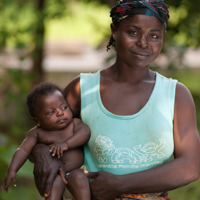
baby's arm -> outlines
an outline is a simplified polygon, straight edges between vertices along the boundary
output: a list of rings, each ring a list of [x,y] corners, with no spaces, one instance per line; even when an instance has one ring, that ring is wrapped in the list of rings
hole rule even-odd
[[[63,151],[69,149],[73,149],[81,146],[87,142],[90,138],[90,131],[89,127],[85,124],[79,119],[78,118],[74,118],[73,121],[73,135],[62,143],[60,144],[56,144],[50,145],[52,154],[53,157],[56,153],[59,159],[63,154]]]
[[[16,174],[17,172],[26,161],[28,157],[31,152],[33,147],[34,147],[38,140],[37,139],[37,135],[35,129],[33,129],[29,131],[26,138],[24,140],[20,146],[15,152],[12,159],[7,171],[7,173],[5,179],[4,191],[8,192],[8,189],[10,181],[12,181],[15,188],[16,186]]]

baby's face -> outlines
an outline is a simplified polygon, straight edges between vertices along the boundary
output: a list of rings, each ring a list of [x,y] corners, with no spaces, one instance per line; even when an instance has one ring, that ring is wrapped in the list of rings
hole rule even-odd
[[[38,97],[37,101],[36,102],[36,114],[39,126],[45,130],[50,130],[52,131],[57,130],[61,130],[67,127],[72,121],[73,116],[70,108],[68,104],[60,91],[56,91],[51,94]]]

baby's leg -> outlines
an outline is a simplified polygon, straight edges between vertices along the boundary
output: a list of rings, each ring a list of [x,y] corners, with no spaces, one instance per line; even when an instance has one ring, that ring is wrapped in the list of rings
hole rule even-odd
[[[55,179],[52,187],[51,192],[49,197],[45,198],[45,200],[62,200],[62,198],[65,187],[64,183],[61,177],[62,176],[57,175]]]
[[[76,200],[91,200],[91,195],[90,190],[89,181],[85,174],[84,175],[83,170],[79,169],[74,169],[69,175],[67,179],[68,184],[67,186],[69,190],[73,195]]]

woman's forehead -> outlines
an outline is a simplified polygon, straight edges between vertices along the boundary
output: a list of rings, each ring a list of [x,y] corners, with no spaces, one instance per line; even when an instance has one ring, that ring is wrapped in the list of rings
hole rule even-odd
[[[165,27],[163,23],[157,18],[153,16],[149,16],[140,14],[135,14],[137,15],[134,15],[123,20],[118,24],[121,24],[123,26],[137,26],[138,28],[145,27],[151,28],[154,29],[165,29]]]

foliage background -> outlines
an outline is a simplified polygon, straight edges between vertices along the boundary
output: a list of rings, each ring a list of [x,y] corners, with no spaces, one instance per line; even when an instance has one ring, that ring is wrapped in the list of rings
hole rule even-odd
[[[33,124],[26,110],[25,103],[27,95],[35,83],[45,79],[46,72],[42,69],[42,61],[44,56],[43,47],[45,40],[55,41],[60,40],[83,40],[95,48],[110,36],[110,25],[109,12],[110,8],[115,2],[115,0],[55,0],[2,0],[0,3],[0,56],[13,51],[20,61],[17,69],[6,68],[0,57],[0,105],[1,109],[0,124],[0,187],[3,188],[4,177],[9,163],[14,152],[22,141],[26,134]],[[198,130],[200,127],[200,87],[199,82],[200,68],[193,69],[188,66],[184,66],[182,59],[185,51],[188,47],[199,48],[200,42],[200,0],[195,0],[191,1],[187,0],[166,0],[165,2],[170,5],[170,13],[171,17],[169,21],[168,32],[165,38],[165,44],[163,48],[163,53],[168,57],[169,63],[167,68],[163,69],[155,65],[152,68],[169,77],[176,78],[190,89],[196,105]],[[17,175],[17,189],[10,185],[9,193],[0,192],[0,200],[29,200],[42,199],[39,195],[35,187],[32,172],[34,167],[28,160],[25,165],[20,169]],[[172,200],[196,200],[200,199],[199,181],[171,192],[170,193]],[[33,62],[33,68],[29,70],[23,70],[22,62],[29,57]],[[172,50],[176,49],[176,63],[172,57]],[[68,80],[62,84],[67,85]]]

